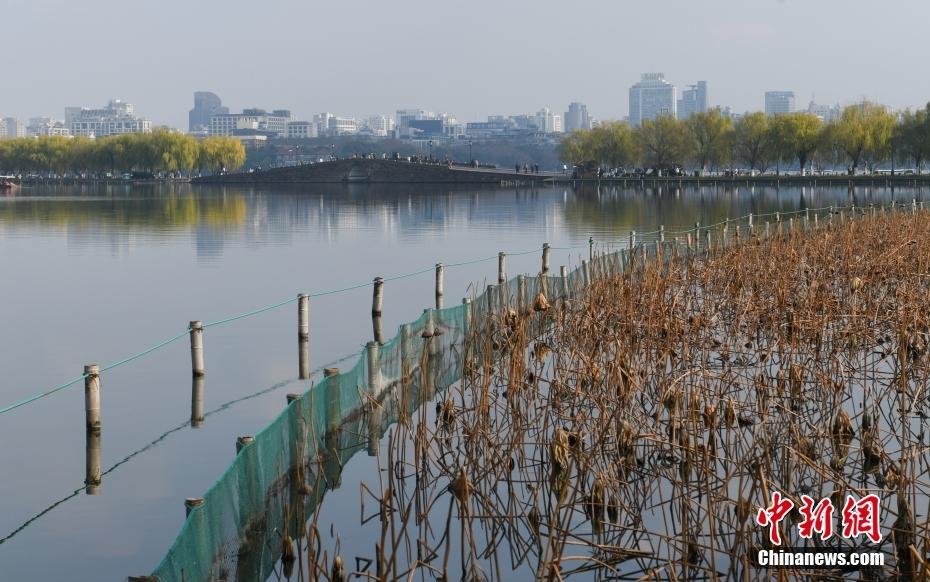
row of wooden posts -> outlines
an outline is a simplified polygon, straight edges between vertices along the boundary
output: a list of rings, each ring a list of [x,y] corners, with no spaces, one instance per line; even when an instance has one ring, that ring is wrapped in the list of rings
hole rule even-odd
[[[101,404],[100,373],[98,365],[84,366],[87,439],[86,493],[97,494],[101,481]],[[204,326],[201,321],[191,321],[189,327],[191,360],[193,381],[192,392],[191,426],[199,427],[204,420],[204,380],[205,372],[203,334]],[[381,321],[384,301],[384,277],[376,277],[373,282],[372,309],[373,341],[367,342],[365,351],[370,375],[376,373],[379,368],[379,350],[384,341]],[[302,293],[297,296],[297,319],[299,355],[299,379],[310,378],[309,329],[310,294]],[[435,310],[443,308],[445,266],[438,262],[435,267]],[[594,239],[590,237],[588,259],[581,262],[583,284],[588,285],[591,279],[590,265],[595,259]],[[503,297],[506,280],[506,252],[498,253],[498,287]],[[701,223],[695,223],[695,238],[690,232],[686,233],[685,244],[689,250],[700,246]],[[549,275],[551,247],[546,242],[542,247],[541,275]],[[436,329],[432,309],[427,309],[426,337],[441,332]],[[567,266],[560,266],[563,297],[568,295]],[[831,208],[827,219],[832,223],[835,215],[841,224],[845,219],[844,210]],[[729,219],[723,222],[720,245],[729,242]],[[239,436],[236,442],[237,453],[252,440],[252,436]],[[781,232],[783,222],[781,212],[774,212],[776,231]],[[712,248],[713,241],[710,227],[705,229],[706,241],[704,249]],[[637,232],[631,231],[629,235],[629,246],[634,249],[637,244]],[[665,243],[665,225],[659,227],[657,243]],[[755,227],[754,218],[751,213],[748,217],[748,230],[751,237]],[[197,506],[199,498],[190,498],[185,504],[188,509]],[[923,203],[913,200],[910,205],[913,212],[923,208]],[[734,227],[734,240],[739,241],[741,237],[739,224]],[[869,211],[873,217],[877,211],[884,212],[884,205],[879,209],[870,204]],[[865,207],[852,207],[852,215],[865,213]],[[518,277],[519,297],[523,297],[523,279]],[[789,231],[794,229],[794,218],[790,216],[787,222]],[[288,404],[300,397],[296,394],[287,394]],[[810,220],[809,210],[802,217],[806,227]],[[765,222],[765,237],[770,236],[770,222]],[[326,369],[326,375],[338,374],[338,369]],[[818,214],[813,215],[813,227],[818,227]],[[490,293],[488,299],[490,308],[494,293]],[[374,385],[378,382],[369,377],[369,384]],[[676,235],[675,239],[676,247],[680,240]],[[463,299],[463,303],[470,303],[469,299]]]

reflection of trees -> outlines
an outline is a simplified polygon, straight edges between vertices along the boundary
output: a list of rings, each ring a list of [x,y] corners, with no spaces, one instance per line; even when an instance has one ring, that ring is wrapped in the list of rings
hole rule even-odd
[[[247,217],[247,207],[245,199],[240,196],[204,198],[175,194],[166,196],[144,198],[74,199],[37,198],[12,201],[6,204],[0,204],[0,223],[15,224],[19,223],[45,225],[92,226],[108,227],[113,226],[147,228],[158,230],[169,227],[201,225],[214,226],[242,225]]]
[[[673,184],[654,187],[586,187],[580,188],[564,204],[565,227],[580,235],[596,232],[602,236],[609,234],[625,240],[631,230],[646,228],[654,231],[662,223],[669,229],[691,228],[697,222],[711,224],[753,213],[795,210],[806,206],[810,200],[810,189],[798,187],[780,188],[772,187],[738,188],[730,186],[678,187]],[[823,192],[827,197],[840,203],[846,203],[845,190],[835,189]]]

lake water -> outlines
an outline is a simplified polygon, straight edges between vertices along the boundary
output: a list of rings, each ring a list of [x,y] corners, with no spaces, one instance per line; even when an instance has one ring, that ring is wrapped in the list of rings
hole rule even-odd
[[[110,364],[183,332],[190,320],[215,321],[295,297],[298,292],[316,293],[370,283],[352,290],[316,298],[311,301],[311,361],[314,368],[358,352],[371,335],[371,279],[426,270],[441,261],[447,264],[489,259],[445,270],[446,303],[471,294],[472,287],[497,280],[497,252],[537,251],[545,241],[560,249],[552,252],[552,266],[576,264],[587,251],[587,238],[626,244],[630,230],[654,231],[663,223],[668,231],[754,213],[921,198],[926,194],[910,189],[782,188],[604,189],[448,189],[441,187],[314,186],[280,189],[117,186],[109,187],[26,187],[0,200],[0,409],[80,375],[84,364]],[[198,428],[189,427],[191,399],[190,355],[186,338],[101,375],[103,481],[95,496],[84,493],[85,457],[84,397],[81,383],[0,416],[0,578],[11,580],[115,580],[150,572],[171,544],[184,520],[183,498],[201,496],[234,458],[236,436],[254,434],[283,409],[286,393],[307,390],[311,381],[297,380],[296,310],[294,303],[206,330],[205,422]],[[428,272],[385,284],[384,325],[386,336],[433,304],[433,274]],[[508,275],[539,270],[539,251],[507,258]],[[357,516],[357,497],[350,496],[351,513]]]

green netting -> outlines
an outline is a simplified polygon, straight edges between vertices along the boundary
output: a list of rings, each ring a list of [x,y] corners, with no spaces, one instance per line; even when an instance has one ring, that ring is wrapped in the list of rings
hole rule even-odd
[[[464,345],[469,326],[492,313],[532,309],[536,296],[542,291],[548,300],[579,297],[589,282],[614,273],[624,273],[643,262],[706,250],[706,241],[696,237],[692,247],[683,246],[683,241],[651,240],[620,251],[595,253],[578,268],[563,275],[519,276],[499,285],[492,285],[472,302],[438,310],[428,309],[416,320],[401,326],[394,337],[382,345],[370,343],[350,369],[324,379],[286,407],[279,416],[242,449],[228,469],[205,494],[203,505],[192,509],[173,545],[152,574],[163,582],[211,580],[266,580],[280,556],[279,531],[300,538],[305,523],[328,491],[339,487],[342,468],[354,454],[365,449],[373,455],[388,425],[411,415],[425,402],[461,379]],[[726,229],[713,246],[730,244]]]

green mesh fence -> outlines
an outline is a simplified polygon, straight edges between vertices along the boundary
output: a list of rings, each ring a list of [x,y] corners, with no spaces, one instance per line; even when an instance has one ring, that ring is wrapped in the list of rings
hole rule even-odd
[[[152,574],[161,581],[266,580],[280,556],[281,546],[277,532],[289,532],[292,538],[301,538],[305,524],[328,491],[339,487],[342,468],[357,452],[365,450],[374,455],[388,426],[410,416],[425,402],[461,379],[464,344],[469,326],[490,314],[512,309],[531,309],[540,291],[551,301],[558,297],[576,298],[592,280],[629,271],[634,264],[703,252],[708,248],[707,232],[717,233],[712,249],[738,241],[733,221],[691,231],[695,240],[663,237],[639,240],[634,247],[612,252],[595,251],[578,269],[562,274],[533,277],[521,275],[499,285],[492,285],[472,302],[438,310],[428,309],[417,320],[401,326],[395,336],[383,345],[369,343],[352,368],[325,379],[291,403],[245,447],[205,495],[203,504],[191,510],[172,546]],[[805,231],[817,224],[807,216],[797,226]],[[781,231],[780,221],[777,228],[765,226],[766,236],[774,236]],[[748,226],[743,237],[753,232],[751,218]],[[758,222],[756,236],[762,236]]]

